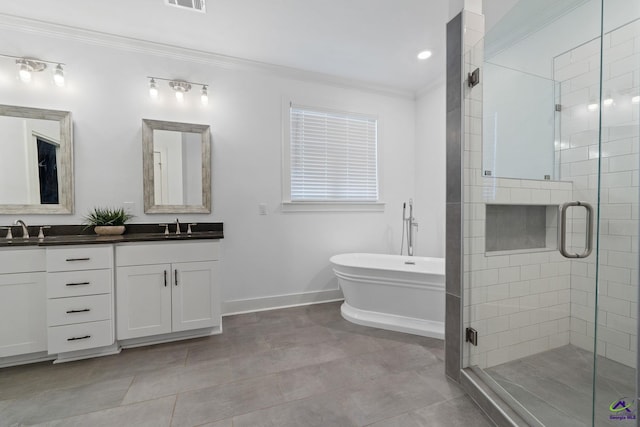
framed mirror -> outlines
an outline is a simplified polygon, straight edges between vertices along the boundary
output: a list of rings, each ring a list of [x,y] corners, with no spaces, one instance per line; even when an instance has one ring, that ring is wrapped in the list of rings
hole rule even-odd
[[[0,145],[2,152],[0,156],[0,208],[0,214],[72,214],[74,206],[72,123],[71,112],[5,105],[0,105]]]
[[[211,213],[211,144],[210,127],[206,125],[193,124],[143,119],[142,129],[143,151],[143,163],[144,209],[145,213]]]

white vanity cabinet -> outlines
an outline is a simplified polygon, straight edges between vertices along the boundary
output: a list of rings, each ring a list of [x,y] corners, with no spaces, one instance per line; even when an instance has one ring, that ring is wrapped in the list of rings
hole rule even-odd
[[[185,242],[169,242],[131,243],[116,246],[116,277],[117,339],[122,340],[207,328],[219,333],[221,326],[221,307],[219,295],[219,282],[217,277],[219,245],[218,241],[208,240]]]
[[[114,323],[113,273],[113,245],[92,245],[88,246],[53,247],[47,248],[46,258],[47,270],[47,320],[48,350],[49,354],[57,354],[110,346],[115,342]]]
[[[0,249],[0,357],[5,357],[45,351],[47,347],[46,304],[46,296],[45,249],[29,248],[15,249]]]

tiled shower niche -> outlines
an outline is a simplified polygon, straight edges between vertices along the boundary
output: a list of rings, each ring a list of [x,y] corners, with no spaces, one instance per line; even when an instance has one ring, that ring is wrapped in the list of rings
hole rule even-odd
[[[520,205],[486,204],[486,230],[485,249],[487,253],[500,253],[506,251],[539,250],[553,250],[557,248],[557,227],[558,205]]]

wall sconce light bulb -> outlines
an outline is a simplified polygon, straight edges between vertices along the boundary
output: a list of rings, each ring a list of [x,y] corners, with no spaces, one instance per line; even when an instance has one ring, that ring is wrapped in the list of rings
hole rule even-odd
[[[58,64],[55,69],[54,72],[53,76],[54,82],[58,87],[63,87],[65,84],[65,80],[64,71],[61,64]]]
[[[154,79],[153,78],[150,80],[149,87],[149,94],[152,99],[157,99],[158,97],[158,90],[157,85]]]
[[[25,63],[21,63],[19,69],[19,77],[21,81],[25,83],[29,83],[30,82],[32,78],[32,74],[30,69],[29,68],[28,64]]]
[[[201,93],[201,104],[204,106],[208,105],[209,100],[208,95],[207,85],[203,85]]]
[[[631,102],[635,104],[636,104],[640,103],[640,95],[636,95],[631,98]]]
[[[598,103],[592,102],[588,104],[587,109],[590,111],[594,111],[598,110]]]
[[[183,102],[184,98],[184,92],[180,90],[176,90],[175,93],[176,98],[178,102]]]
[[[614,101],[612,97],[609,96],[603,100],[603,105],[607,107],[613,105]]]

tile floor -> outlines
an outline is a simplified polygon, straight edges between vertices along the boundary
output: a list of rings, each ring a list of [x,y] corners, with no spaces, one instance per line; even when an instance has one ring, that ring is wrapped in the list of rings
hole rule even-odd
[[[0,426],[29,425],[64,426],[206,426],[213,427],[396,426],[488,426],[492,425],[459,387],[445,379],[443,341],[359,326],[345,321],[339,315],[339,302],[224,317],[222,335],[123,351],[118,355],[62,364],[43,363],[0,369]]]
[[[592,402],[593,353],[569,345],[490,368],[484,371],[524,406],[546,426],[591,426]],[[636,396],[635,387],[636,370],[605,358],[598,356],[596,368],[595,426],[636,426],[635,422],[609,419],[609,405],[620,398]]]

